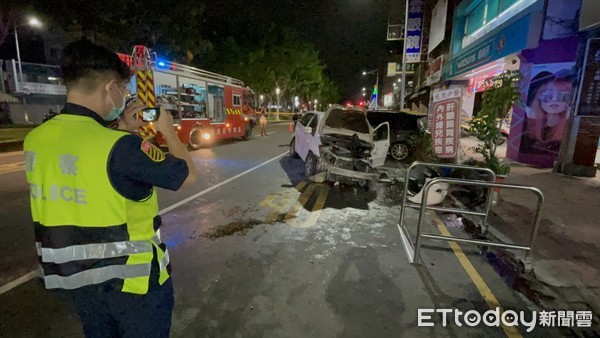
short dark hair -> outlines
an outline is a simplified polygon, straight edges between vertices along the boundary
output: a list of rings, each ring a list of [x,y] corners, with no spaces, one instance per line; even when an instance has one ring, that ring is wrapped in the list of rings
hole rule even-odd
[[[61,65],[64,81],[68,89],[80,85],[87,91],[92,91],[99,85],[101,81],[115,77],[119,80],[126,81],[131,77],[131,70],[113,51],[84,39],[73,42],[67,45],[64,50]]]

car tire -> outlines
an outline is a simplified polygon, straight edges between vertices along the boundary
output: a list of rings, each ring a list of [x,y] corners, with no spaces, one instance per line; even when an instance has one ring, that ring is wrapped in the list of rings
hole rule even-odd
[[[305,163],[305,178],[310,179],[318,173],[318,166],[319,158],[316,156],[311,152],[309,152],[306,158]]]
[[[409,157],[410,150],[409,146],[406,143],[400,142],[396,143],[395,143],[390,146],[390,155],[396,160],[404,160]]]
[[[203,132],[202,128],[194,128],[190,133],[190,135],[188,145],[189,149],[193,150],[197,150],[205,146],[205,142],[203,136]]]
[[[289,150],[289,156],[292,158],[299,158],[299,156],[295,149],[295,138],[293,138],[290,143]]]

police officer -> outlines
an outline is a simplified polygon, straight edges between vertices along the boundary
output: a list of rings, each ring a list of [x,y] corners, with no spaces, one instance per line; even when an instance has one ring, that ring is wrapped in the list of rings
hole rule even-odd
[[[63,52],[62,69],[67,91],[67,102],[62,113],[33,130],[25,139],[26,174],[30,189],[31,212],[34,223],[37,250],[46,288],[64,290],[74,303],[87,337],[168,337],[173,306],[173,288],[170,276],[169,253],[161,240],[156,187],[174,190],[194,184],[197,176],[191,157],[173,130],[171,115],[163,111],[156,125],[169,147],[169,156],[136,135],[108,128],[107,123],[120,115],[125,105],[126,84],[131,74],[130,69],[110,50],[83,40],[69,44]]]

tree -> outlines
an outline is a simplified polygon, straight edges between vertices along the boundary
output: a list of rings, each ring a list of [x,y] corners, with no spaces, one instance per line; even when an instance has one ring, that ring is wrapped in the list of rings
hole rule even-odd
[[[491,169],[498,175],[506,175],[510,172],[510,167],[501,163],[496,154],[498,140],[501,135],[500,127],[503,119],[505,119],[514,103],[520,101],[519,82],[522,76],[517,72],[505,71],[505,72],[489,80],[490,88],[483,92],[483,101],[482,106],[477,118],[473,118],[470,122],[471,130],[478,139],[484,143],[476,147],[475,151],[483,156],[484,160],[482,165]]]

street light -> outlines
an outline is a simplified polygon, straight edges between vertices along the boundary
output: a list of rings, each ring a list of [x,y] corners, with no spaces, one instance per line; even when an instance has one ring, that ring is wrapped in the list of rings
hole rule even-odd
[[[376,83],[377,91],[375,99],[375,109],[379,108],[378,107],[378,94],[379,90],[378,85],[379,73],[379,69],[372,69],[374,70],[367,71],[363,71],[363,76],[365,76],[368,74],[376,74]]]
[[[15,20],[14,27],[15,42],[17,55],[17,60],[19,67],[19,78],[18,91],[20,91],[20,88],[23,82],[24,82],[23,78],[23,74],[21,61],[19,43],[18,38],[17,23]],[[42,27],[42,23],[38,19],[34,17],[30,17],[27,23],[30,27],[38,28]]]

